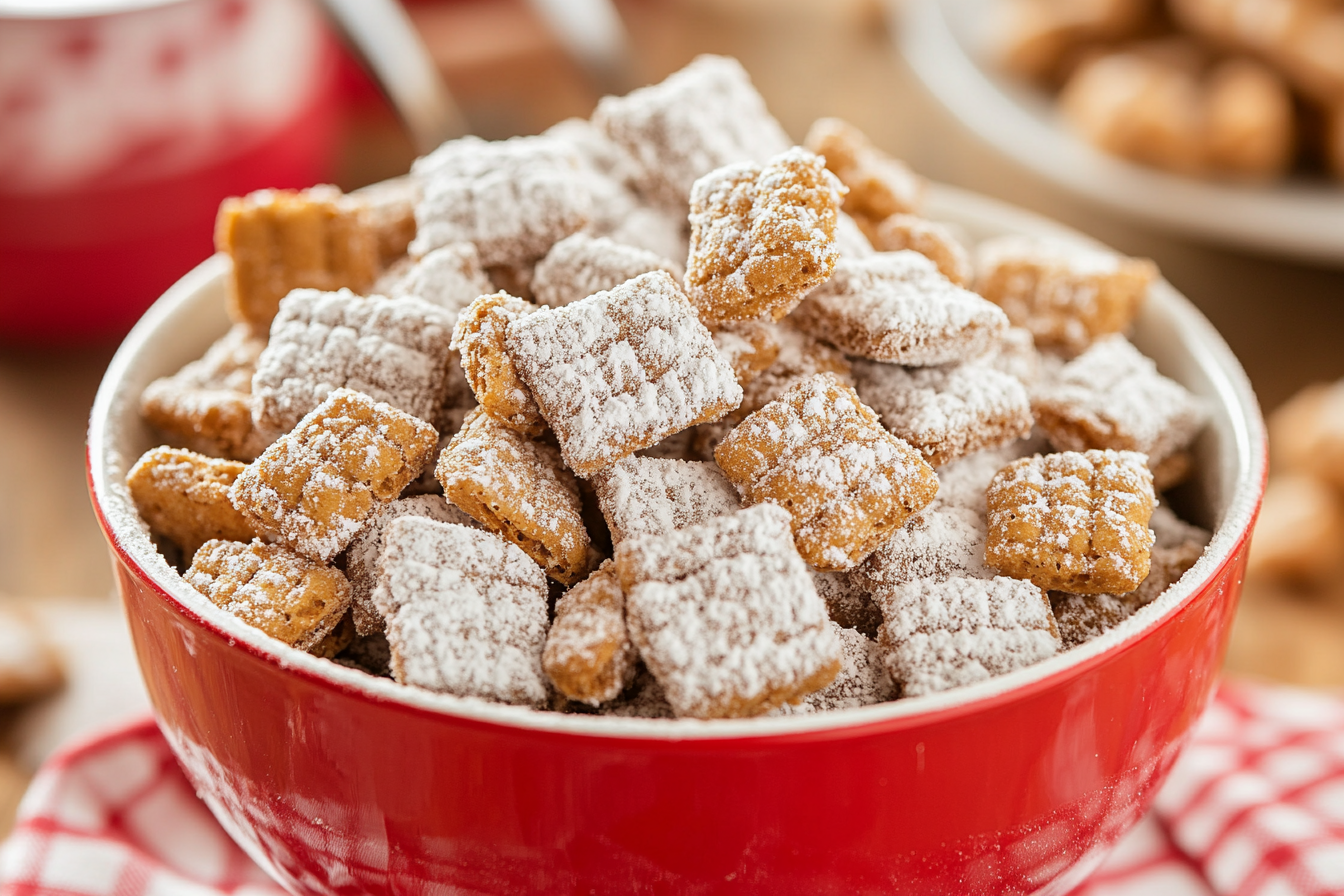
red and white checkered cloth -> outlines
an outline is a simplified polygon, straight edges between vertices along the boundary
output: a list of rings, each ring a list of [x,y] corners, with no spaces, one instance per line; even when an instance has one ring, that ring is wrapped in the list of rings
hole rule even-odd
[[[1299,690],[1239,684],[1223,684],[1149,813],[1074,896],[1322,896],[1344,893],[1344,700]],[[237,848],[195,796],[152,721],[142,721],[68,749],[46,763],[22,803],[15,831],[0,849],[0,896],[159,896],[163,894],[281,896],[282,892]]]

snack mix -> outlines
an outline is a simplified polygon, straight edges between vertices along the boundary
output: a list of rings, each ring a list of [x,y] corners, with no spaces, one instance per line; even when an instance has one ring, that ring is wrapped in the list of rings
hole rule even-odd
[[[126,487],[161,553],[206,600],[288,646],[409,687],[544,711],[697,720],[846,710],[973,684],[1070,650],[1141,614],[1198,561],[1210,537],[1169,510],[1163,492],[1192,472],[1206,407],[1125,339],[1156,274],[1151,263],[1080,245],[1001,237],[965,246],[956,227],[925,217],[926,183],[847,122],[824,118],[794,148],[736,61],[704,56],[660,84],[601,101],[591,121],[568,120],[535,137],[452,140],[417,162],[408,177],[344,196],[333,188],[257,193],[222,205],[216,243],[234,261],[227,303],[235,325],[198,360],[144,389],[141,415],[162,440],[130,469]],[[1317,427],[1303,469],[1344,440]]]

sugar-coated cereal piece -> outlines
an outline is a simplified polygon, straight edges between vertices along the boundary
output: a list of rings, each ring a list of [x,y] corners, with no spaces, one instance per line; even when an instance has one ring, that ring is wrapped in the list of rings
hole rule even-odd
[[[977,248],[977,292],[1002,307],[1014,325],[1030,330],[1038,346],[1052,346],[1074,353],[1082,351],[1096,338],[1126,330],[1138,312],[1158,271],[1151,260],[1125,257],[1109,251],[1062,240],[1012,236],[988,239]]]
[[[725,325],[714,332],[713,339],[720,353],[732,366],[739,385],[744,387],[774,364],[780,353],[781,347],[775,335],[777,329],[761,321],[743,321]]]
[[[405,256],[408,247],[416,232],[414,209],[420,193],[419,184],[408,174],[367,185],[350,193],[346,202],[363,210],[368,227],[374,232],[377,240],[380,262],[385,267]]]
[[[452,348],[460,353],[462,369],[470,387],[480,405],[507,426],[527,435],[540,435],[545,429],[545,422],[530,391],[520,378],[514,361],[505,347],[505,334],[510,323],[537,310],[536,306],[504,291],[478,297],[459,317],[453,336]]]
[[[246,518],[229,503],[229,489],[246,466],[239,462],[208,457],[194,452],[161,446],[143,454],[127,476],[127,486],[141,516],[154,532],[164,535],[180,548],[185,559],[189,560],[203,543],[215,539],[246,542],[255,537],[256,531]]]
[[[554,686],[569,699],[594,706],[613,700],[633,681],[637,667],[638,655],[630,639],[625,619],[625,598],[613,566],[608,562],[565,593],[556,603],[554,620],[547,635],[542,658],[543,668]]]
[[[795,147],[761,165],[747,161],[718,169],[697,180],[691,192],[691,239],[685,279],[687,293],[707,324],[714,326],[730,321],[760,319],[776,321],[788,314],[809,291],[823,283],[831,274],[840,255],[834,239],[843,188],[819,157]]]
[[[805,140],[805,146],[811,151],[825,158],[827,168],[836,174],[849,191],[844,204],[845,211],[861,220],[880,221],[894,214],[918,212],[926,186],[925,182],[902,162],[890,156],[875,146],[858,128],[838,118],[822,118],[814,122]]]
[[[361,293],[374,281],[379,269],[379,241],[362,204],[343,196],[336,187],[320,186],[302,192],[262,190],[241,198],[228,198],[221,204],[215,230],[216,250],[229,255],[234,265],[228,282],[230,315],[235,321],[249,323],[257,334],[266,333],[282,299],[294,288],[329,290],[348,288]]]
[[[880,609],[873,600],[868,589],[857,583],[853,573],[844,573],[811,571],[813,583],[818,594],[826,604],[829,616],[833,622],[843,627],[856,630],[870,637],[875,637],[882,620]]]
[[[1133,614],[1138,607],[1121,596],[1109,594],[1078,594],[1069,592],[1053,591],[1050,595],[1051,606],[1061,638],[1061,649],[1071,649],[1096,638],[1118,625]]]
[[[1344,512],[1337,491],[1327,482],[1309,474],[1297,473],[1280,473],[1271,477],[1265,493],[1248,560],[1248,574],[1310,585],[1328,581],[1338,575],[1344,558]]]
[[[595,475],[592,480],[601,508],[615,543],[631,538],[660,534],[704,522],[711,518],[737,511],[741,505],[736,489],[713,463],[646,457],[628,457]]]
[[[1119,335],[1100,339],[1035,391],[1032,403],[1037,423],[1058,450],[1075,451],[1104,448],[1145,453],[1153,466],[1188,446],[1208,417],[1202,403],[1183,386],[1159,374],[1154,363]]]
[[[258,540],[248,543],[214,540],[205,543],[196,553],[183,579],[218,606],[271,636],[301,650],[309,650],[319,645],[344,617],[350,605],[349,585],[342,572],[304,557],[281,545],[265,544]]]
[[[616,548],[616,568],[626,595],[627,623],[634,643],[678,716],[711,718],[759,715],[829,685],[840,669],[840,643],[804,564],[792,546],[789,513],[774,505],[760,505],[673,532],[624,541]]]
[[[1331,384],[1317,383],[1305,387],[1271,414],[1268,421],[1271,461],[1276,470],[1310,473],[1344,490],[1344,379]]]
[[[977,452],[944,465],[937,470],[939,481],[938,502],[943,505],[967,507],[983,517],[987,514],[985,498],[986,491],[993,478],[1001,469],[1019,458],[1049,451],[1050,447],[1044,438],[1033,437],[1000,448]]]
[[[855,259],[841,259],[829,281],[811,293],[793,314],[794,325],[856,356],[911,366],[929,366],[969,359],[984,354],[1008,327],[1008,320],[1003,311],[981,297],[952,283],[938,271],[933,261],[916,252],[906,250]]]
[[[429,461],[438,438],[431,425],[358,392],[342,388],[334,392],[239,475],[230,489],[230,501],[259,531],[274,533],[300,554],[327,563],[344,549],[365,521],[378,507],[395,499]]]
[[[895,686],[882,663],[879,649],[872,637],[852,628],[844,628],[832,620],[831,624],[841,645],[841,667],[834,680],[825,688],[808,695],[796,704],[786,703],[775,712],[780,715],[793,715],[852,708],[894,700],[897,695]]]
[[[546,702],[547,690],[541,663],[547,625],[547,588],[544,573],[522,550],[492,533],[417,517],[401,517],[386,527],[378,581],[372,600],[385,621],[393,676],[398,682],[435,691],[507,703],[540,706]]]
[[[508,327],[505,343],[520,375],[558,440],[566,465],[583,478],[684,428],[719,418],[739,405],[742,395],[729,364],[718,353],[711,336],[670,274],[661,271],[644,274],[615,288],[556,309],[547,308],[515,319]]]
[[[855,387],[861,399],[879,415],[885,427],[920,451],[932,466],[939,466],[964,455],[1007,444],[1030,435],[1032,424],[1031,402],[1020,380],[977,361],[937,367],[908,369],[888,364],[860,360],[854,364]]]
[[[347,290],[332,292],[304,289],[293,291],[282,300],[271,327],[270,339],[259,358],[253,381],[253,418],[256,429],[271,439],[290,430],[336,388],[350,388],[422,420],[432,420],[446,397],[453,319],[445,310],[416,299],[388,299],[380,296],[360,297]]]
[[[60,655],[33,619],[19,607],[0,607],[0,705],[8,706],[42,696],[59,688],[66,679]]]
[[[476,297],[496,291],[480,263],[476,247],[470,243],[451,243],[435,249],[419,259],[407,258],[389,270],[374,284],[373,293],[396,299],[413,297],[437,306],[450,313],[454,320]]]
[[[519,546],[555,580],[569,585],[587,574],[590,539],[583,522],[579,488],[573,474],[564,468],[556,448],[520,435],[489,414],[479,410],[472,413],[437,462],[436,476],[444,488],[445,497],[487,528]]]
[[[531,287],[536,303],[553,307],[560,307],[602,291],[609,290],[644,273],[663,270],[679,280],[683,274],[680,265],[647,250],[619,243],[606,237],[592,237],[585,233],[576,233],[556,243],[536,267]]]
[[[893,214],[870,225],[867,231],[871,243],[877,251],[888,252],[907,250],[918,252],[933,261],[942,275],[958,286],[968,286],[973,278],[973,269],[969,253],[945,226],[917,216],[908,214]]]
[[[966,507],[952,506],[937,501],[909,520],[848,575],[855,585],[871,591],[919,580],[942,581],[952,577],[993,578],[995,573],[985,565],[986,523],[979,513]]]
[[[878,639],[886,669],[907,697],[925,695],[977,682],[1033,664],[1056,654],[1061,641],[1046,593],[1031,583],[1001,576],[988,579],[954,577],[941,582],[918,581],[886,589],[877,595],[885,618]]]
[[[1023,327],[1009,327],[990,351],[979,360],[1000,371],[1014,377],[1030,390],[1044,378],[1044,369],[1046,365],[1041,354],[1036,350],[1034,340],[1030,332]]]
[[[641,194],[660,205],[684,210],[694,181],[722,166],[744,161],[760,162],[790,147],[791,140],[767,110],[741,63],[727,57],[704,55],[658,84],[633,91],[622,97],[604,96],[593,115],[593,124],[636,160],[635,184]]]
[[[203,357],[186,365],[174,375],[152,381],[141,396],[141,413],[148,422],[193,450],[205,454],[243,460],[252,460],[265,446],[253,432],[251,383],[258,359],[267,340],[253,335],[250,324],[237,324],[207,350]]]
[[[554,243],[585,226],[591,212],[591,196],[580,174],[581,159],[568,143],[543,136],[516,137],[490,143],[472,135],[445,143],[413,164],[412,173],[423,183],[422,197],[416,207],[417,234],[410,246],[411,255],[422,256],[441,246],[462,242],[475,243],[482,266],[529,263],[543,256]]]
[[[854,390],[826,374],[800,383],[742,422],[715,450],[715,459],[749,505],[769,500],[790,511],[797,550],[813,566],[822,570],[845,570],[857,565],[913,514],[931,502],[937,489],[937,475],[912,447],[883,428],[873,411],[863,404]]]
[[[840,383],[853,385],[851,364],[842,352],[821,342],[789,324],[788,320],[774,325],[752,322],[753,326],[764,327],[769,331],[778,347],[775,359],[767,368],[755,377],[742,382],[744,396],[741,405],[729,415],[728,420],[739,421],[777,398],[794,385],[820,373],[833,374]]]
[[[876,251],[873,245],[856,219],[842,210],[838,215],[835,238],[836,246],[842,257],[865,257],[872,254]]]
[[[1124,593],[1134,590],[1148,576],[1154,534],[1147,527],[1155,503],[1151,475],[1144,455],[1133,452],[1091,450],[1030,457],[1015,461],[996,474],[986,494],[989,527],[985,562],[1005,575],[1029,580],[1042,588],[1083,593]]]
[[[1149,525],[1155,536],[1154,548],[1179,548],[1185,546],[1193,546],[1201,552],[1210,542],[1212,535],[1208,530],[1185,521],[1178,516],[1165,504],[1159,504],[1154,510]]]
[[[356,634],[351,613],[347,612],[340,619],[335,627],[319,642],[307,650],[310,654],[326,659],[333,660],[353,643]]]
[[[345,570],[351,586],[351,614],[357,635],[367,636],[384,631],[384,625],[373,604],[372,595],[377,581],[378,561],[383,545],[383,532],[390,522],[404,516],[416,516],[454,524],[474,526],[476,522],[459,508],[449,503],[440,495],[419,495],[396,500],[383,506],[368,518],[347,547]]]

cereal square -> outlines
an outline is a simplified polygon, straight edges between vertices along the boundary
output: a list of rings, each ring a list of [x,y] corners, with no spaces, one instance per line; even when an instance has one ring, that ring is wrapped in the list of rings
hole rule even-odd
[[[702,523],[714,517],[734,512],[742,507],[736,489],[713,463],[631,456],[594,475],[592,482],[615,545],[626,539],[659,534]]]
[[[282,546],[254,540],[250,543],[214,540],[204,544],[196,553],[183,579],[217,605],[270,636],[301,650],[317,648],[337,626],[350,607],[349,585],[341,571],[305,558]]]
[[[780,353],[781,347],[775,335],[776,328],[761,321],[744,321],[725,325],[713,333],[714,342],[720,353],[732,367],[739,384],[744,388],[774,364]]]
[[[230,501],[258,531],[276,534],[296,552],[326,563],[343,550],[369,516],[381,505],[396,499],[404,487],[415,478],[430,460],[438,438],[432,426],[359,392],[338,388],[286,435],[275,442],[237,477],[230,490]]]
[[[633,681],[637,667],[638,655],[629,635],[625,619],[625,599],[613,565],[609,561],[565,594],[556,602],[555,617],[547,636],[542,658],[543,668],[553,685],[568,699],[594,706],[613,700]]]
[[[1014,325],[1030,330],[1037,344],[1075,353],[1083,351],[1095,338],[1127,330],[1145,300],[1150,283],[1157,277],[1156,265],[1146,259],[1128,258],[1109,251],[1056,239],[1040,239],[1018,236],[1006,236],[985,241],[977,249],[977,292],[1002,307]]]
[[[481,406],[507,426],[525,435],[538,436],[545,431],[545,422],[530,391],[520,378],[515,363],[505,347],[505,334],[510,323],[537,310],[536,306],[503,291],[481,296],[472,302],[459,317],[453,335],[452,348],[460,353],[462,370],[471,389]]]
[[[475,245],[468,243],[451,243],[435,249],[418,259],[407,258],[389,270],[374,284],[373,292],[393,299],[416,298],[441,308],[449,313],[455,323],[458,316],[475,298],[496,291],[481,265]]]
[[[829,685],[840,669],[840,645],[806,567],[792,545],[787,512],[776,506],[760,505],[676,531],[622,542],[616,549],[616,569],[626,596],[626,614],[631,637],[677,715],[703,719],[760,715]]]
[[[954,577],[941,582],[918,581],[888,589],[879,594],[884,620],[878,639],[886,669],[908,698],[975,683],[1036,663],[1057,653],[1061,641],[1046,593],[1033,584],[1002,576],[988,579]]]
[[[943,581],[951,577],[993,578],[995,573],[985,565],[986,523],[979,513],[966,507],[950,506],[938,500],[908,521],[847,576],[852,582],[871,591],[905,584],[916,580]]]
[[[870,227],[868,234],[875,249],[884,252],[907,250],[918,252],[933,261],[942,275],[957,286],[968,287],[973,277],[973,268],[970,255],[947,227],[924,218],[907,214],[893,214]]]
[[[247,461],[253,459],[265,447],[254,433],[252,417],[252,379],[259,357],[267,341],[253,335],[249,324],[237,324],[209,348],[203,357],[186,365],[174,375],[152,381],[141,396],[141,413],[149,423],[194,451],[209,455]]]
[[[584,233],[576,233],[555,244],[536,267],[531,285],[534,298],[540,304],[557,308],[620,285],[644,273],[661,270],[680,280],[683,273],[681,266],[648,250],[620,243],[606,237],[594,237]]]
[[[694,182],[714,169],[742,161],[762,161],[789,148],[791,140],[767,110],[744,68],[733,58],[704,55],[658,84],[636,90],[622,97],[604,96],[593,115],[593,124],[634,159],[636,188],[649,200],[671,208],[684,210]]]
[[[1057,375],[1037,389],[1032,403],[1038,424],[1058,450],[1069,451],[1104,449],[1135,451],[1146,454],[1152,467],[1188,447],[1208,417],[1202,403],[1180,384],[1159,374],[1153,361],[1142,354],[1123,337],[1116,335],[1097,340],[1088,350],[1064,366]]]
[[[749,505],[771,500],[790,511],[797,550],[813,566],[822,570],[846,570],[858,564],[915,513],[932,501],[937,489],[937,475],[912,447],[886,431],[853,390],[827,375],[818,375],[797,385],[741,423],[715,449],[715,459]]]
[[[412,173],[422,182],[422,196],[416,207],[417,235],[409,247],[413,256],[424,256],[438,247],[461,242],[475,243],[482,266],[529,263],[544,256],[554,243],[583,227],[591,214],[591,196],[579,172],[581,161],[573,148],[564,142],[544,136],[517,137],[490,143],[472,135],[445,143],[413,164]]]
[[[840,254],[835,241],[838,211],[843,188],[818,157],[796,147],[761,165],[747,161],[718,169],[697,180],[691,192],[691,239],[685,279],[687,293],[708,326],[716,326],[731,321],[761,319],[776,321],[788,314],[809,291],[826,281],[835,267]]]
[[[419,195],[419,185],[408,174],[370,184],[349,193],[346,203],[361,210],[367,227],[375,234],[381,266],[385,267],[405,257],[409,244],[415,235],[416,227],[414,207]]]
[[[1030,435],[1033,422],[1031,404],[1026,390],[1018,379],[977,361],[936,367],[908,369],[888,364],[860,360],[854,364],[855,387],[861,399],[879,415],[885,427],[920,451],[932,466],[939,466],[964,455],[1007,444]]]
[[[255,537],[256,533],[245,517],[230,504],[228,494],[231,486],[246,466],[239,462],[208,457],[194,452],[162,446],[145,452],[128,474],[127,486],[141,516],[154,532],[167,537],[181,549],[184,560],[189,560],[204,542],[216,539],[246,542]]]
[[[302,192],[262,190],[241,198],[228,198],[221,204],[215,230],[216,249],[230,256],[234,265],[228,282],[230,315],[236,321],[250,324],[256,334],[266,333],[282,299],[294,288],[329,290],[348,288],[360,293],[372,284],[379,271],[379,237],[362,205],[343,196],[335,187],[319,186]]]
[[[849,190],[843,209],[861,221],[867,220],[875,223],[895,214],[918,213],[927,184],[907,166],[877,148],[862,131],[845,121],[834,118],[822,118],[814,122],[805,139],[807,149],[825,158],[827,166]]]
[[[897,695],[895,686],[882,663],[880,652],[873,638],[852,628],[844,628],[832,620],[831,625],[841,646],[841,667],[834,680],[826,688],[809,694],[796,704],[785,703],[774,712],[779,715],[793,715],[860,707],[893,700]]]
[[[390,523],[385,530],[374,604],[386,622],[393,677],[399,682],[439,692],[536,707],[546,703],[547,689],[541,662],[548,618],[546,576],[522,550],[489,532],[407,515]]]
[[[794,385],[820,373],[832,374],[842,384],[853,385],[851,363],[842,352],[817,340],[793,326],[788,319],[776,325],[750,321],[750,325],[768,329],[778,347],[775,359],[759,375],[744,382],[739,378],[744,394],[742,404],[727,416],[730,421],[739,421],[773,401]],[[735,324],[729,331],[737,333],[742,324]]]
[[[490,530],[517,545],[553,578],[566,585],[578,581],[588,573],[589,535],[584,525],[577,480],[561,463],[558,451],[549,445],[527,439],[479,409],[472,413],[439,459],[435,472],[447,499]]]
[[[1136,589],[1149,573],[1150,550],[1155,537],[1147,526],[1155,504],[1151,475],[1144,454],[1095,450],[1021,458],[1001,470],[990,483],[986,496],[988,514],[987,563],[1004,575],[1028,580],[1045,589],[1089,593],[1124,593]]]
[[[875,360],[910,366],[930,366],[966,360],[986,353],[1009,326],[1003,311],[974,293],[953,284],[939,272],[933,262],[921,254],[909,250],[854,259],[841,259],[829,281],[811,293],[793,314],[793,324],[851,354]]]
[[[448,389],[448,364],[453,322],[450,314],[437,307],[415,299],[388,299],[380,296],[360,297],[346,290],[331,292],[305,289],[293,291],[283,299],[271,327],[270,341],[260,355],[253,381],[253,418],[258,431],[272,438],[289,431],[337,388],[347,388],[367,395],[421,420],[434,420]]]
[[[729,364],[721,358],[709,333],[671,275],[661,271],[642,275],[617,287],[555,310],[547,308],[514,320],[508,327],[505,346],[558,440],[566,465],[583,478],[680,430],[719,418],[739,405],[742,395]]]

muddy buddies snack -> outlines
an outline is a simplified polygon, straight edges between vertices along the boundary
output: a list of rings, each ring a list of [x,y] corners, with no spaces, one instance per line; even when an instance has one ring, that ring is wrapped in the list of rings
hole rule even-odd
[[[613,565],[609,561],[559,599],[543,653],[543,667],[552,684],[569,699],[595,707],[616,697],[633,681],[637,668],[638,653],[630,639],[625,619],[625,598]]]
[[[257,534],[246,518],[229,503],[229,489],[245,467],[243,463],[207,457],[190,451],[160,447],[145,453],[127,475],[127,484],[139,513],[152,530],[170,539],[181,549],[184,559],[189,560],[203,543],[215,539],[247,542]]]
[[[736,489],[714,463],[644,457],[628,457],[595,475],[592,481],[615,545],[626,539],[660,534],[702,523],[714,517],[734,512],[741,506]]]
[[[872,592],[920,580],[938,582],[954,577],[993,578],[995,573],[985,565],[986,523],[982,514],[968,507],[944,504],[940,499],[909,520],[846,577],[851,585]]]
[[[617,547],[616,568],[626,595],[626,611],[631,637],[677,715],[710,718],[759,715],[830,685],[840,669],[840,645],[802,560],[792,546],[789,514],[777,506],[761,505],[671,533],[628,540]]]
[[[969,254],[948,228],[935,222],[910,214],[892,214],[869,229],[869,237],[875,249],[884,252],[907,250],[918,252],[933,261],[941,274],[957,286],[969,287],[974,274]]]
[[[892,215],[918,213],[927,184],[904,164],[878,149],[859,129],[837,118],[822,118],[814,122],[805,140],[806,148],[826,159],[826,165],[848,189],[843,209],[858,220],[861,226],[882,221]]]
[[[744,388],[774,364],[780,354],[781,346],[776,336],[776,328],[760,321],[743,321],[725,325],[713,333],[714,342],[721,355],[731,364],[738,383]]]
[[[413,297],[437,306],[450,313],[455,323],[458,314],[479,296],[493,292],[494,288],[481,265],[475,245],[468,242],[446,244],[417,259],[406,257],[396,266],[390,269],[374,284],[373,293],[395,299]]]
[[[545,423],[529,390],[520,378],[515,363],[505,347],[505,334],[510,323],[522,316],[537,310],[536,306],[504,291],[478,297],[460,316],[453,334],[452,348],[460,353],[462,367],[471,390],[483,408],[507,426],[525,435],[538,436],[545,430]]]
[[[787,317],[784,322],[774,325],[752,322],[756,326],[767,328],[778,347],[775,359],[757,376],[742,382],[744,396],[741,405],[727,416],[730,421],[739,421],[777,398],[794,385],[821,373],[832,374],[840,383],[853,386],[851,363],[843,353],[792,326]],[[737,332],[738,325],[732,325],[729,332]]]
[[[853,573],[822,572],[812,571],[814,588],[825,603],[830,617],[833,622],[847,629],[852,629],[874,638],[882,621],[880,609],[873,600],[867,583],[859,583]]]
[[[803,714],[864,706],[887,701],[896,698],[896,688],[882,663],[877,643],[868,635],[832,621],[830,624],[841,646],[841,667],[834,680],[825,688],[808,695],[796,704],[785,703],[774,712],[781,715]]]
[[[679,265],[650,251],[619,243],[607,237],[593,237],[579,232],[556,243],[536,267],[531,285],[534,298],[538,303],[552,307],[559,307],[620,285],[644,273],[661,270],[680,280],[683,273]]]

